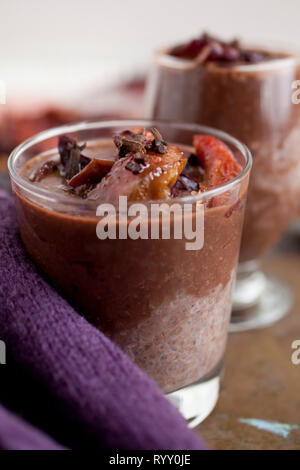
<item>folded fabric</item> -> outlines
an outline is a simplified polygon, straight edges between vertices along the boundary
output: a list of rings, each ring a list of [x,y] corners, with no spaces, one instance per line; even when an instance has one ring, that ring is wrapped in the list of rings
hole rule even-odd
[[[6,378],[0,385],[0,401],[36,426],[48,433],[63,446],[73,448],[108,449],[204,449],[203,443],[186,425],[185,421],[154,384],[142,371],[138,369],[122,351],[76,312],[39,274],[25,253],[19,238],[13,200],[5,193],[0,191],[0,276],[0,339],[6,343],[8,353],[7,364],[0,366],[0,373],[6,369]],[[37,449],[44,445],[53,446],[57,445],[42,434],[38,435],[31,427],[25,437],[25,426],[20,433],[13,422],[14,418],[3,411],[6,425],[0,427],[0,446],[11,449],[14,443],[17,448],[29,447],[36,442]],[[19,438],[13,437],[13,428]],[[2,435],[7,428],[7,436]]]
[[[34,428],[0,406],[0,449],[11,450],[62,450],[65,449],[42,432]]]

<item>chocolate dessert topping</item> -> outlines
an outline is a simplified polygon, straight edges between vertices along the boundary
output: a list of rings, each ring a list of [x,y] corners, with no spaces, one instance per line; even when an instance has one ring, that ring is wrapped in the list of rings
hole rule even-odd
[[[188,159],[188,163],[187,164],[192,167],[196,166],[200,166],[200,163],[198,157],[194,154],[193,153],[191,154],[190,155]]]
[[[161,154],[165,154],[167,151],[167,144],[163,139],[161,135],[157,129],[155,128],[151,128],[151,131],[154,137],[151,148],[152,151]]]
[[[231,151],[225,144],[209,135],[195,135],[193,139],[194,152],[188,157],[184,152],[174,145],[167,145],[160,133],[155,127],[150,130],[137,128],[136,132],[125,131],[115,137],[114,141],[119,151],[119,159],[114,157],[113,152],[107,157],[102,158],[101,156],[87,157],[81,154],[86,145],[78,145],[76,141],[67,136],[60,137],[58,147],[60,158],[49,160],[37,167],[29,179],[37,182],[52,173],[57,172],[56,176],[62,180],[61,190],[84,198],[89,197],[93,198],[106,191],[118,192],[119,188],[126,193],[127,185],[132,186],[130,196],[143,199],[149,198],[160,199],[170,197],[175,197],[184,193],[191,193],[213,188],[226,182],[240,173],[241,169]],[[127,171],[140,176],[135,178],[128,177]]]
[[[142,168],[140,164],[134,161],[128,161],[125,166],[126,169],[130,171],[134,174],[139,174],[141,172]]]
[[[114,142],[118,150],[118,154],[120,158],[124,158],[130,153],[146,153],[146,138],[142,134],[134,132],[127,130],[119,134],[114,137]]]
[[[188,191],[190,192],[195,191],[199,192],[199,183],[189,175],[181,174],[178,178],[176,182],[171,191],[173,197],[177,195],[179,191]]]
[[[161,154],[165,154],[167,151],[167,143],[163,139],[157,128],[153,128],[149,131],[142,129],[135,133],[131,131],[127,130],[119,134],[114,137],[114,142],[118,150],[118,154],[120,158],[124,158],[129,154],[140,153],[144,154],[150,151]]]
[[[65,177],[67,181],[71,180],[74,176],[80,172],[91,160],[91,159],[81,154],[82,150],[85,148],[85,144],[79,146],[75,140],[67,136],[60,136],[59,141],[58,148],[60,156],[62,168],[62,173]]]
[[[87,165],[68,182],[69,186],[76,188],[83,185],[87,186],[88,185],[94,185],[99,183],[102,179],[111,169],[114,163],[113,161],[109,160],[104,160],[96,158],[93,158],[88,165]]]
[[[174,47],[169,53],[170,55],[181,58],[190,60],[194,60],[198,63],[203,63],[211,61],[217,61],[231,63],[241,62],[252,63],[257,63],[267,59],[267,54],[254,51],[243,50],[238,40],[236,40],[229,42],[225,42],[218,39],[205,33],[201,37],[194,39],[187,43]]]
[[[137,153],[132,156],[130,160],[126,163],[125,168],[130,171],[134,174],[138,174],[143,172],[149,166],[148,159],[147,155],[145,154]]]

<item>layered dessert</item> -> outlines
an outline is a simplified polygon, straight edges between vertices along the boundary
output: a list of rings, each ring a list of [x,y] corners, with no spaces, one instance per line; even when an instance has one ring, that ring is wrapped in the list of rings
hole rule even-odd
[[[67,135],[59,136],[58,148],[30,157],[22,166],[19,173],[21,180],[17,182],[12,178],[16,198],[21,235],[28,253],[57,289],[90,321],[114,341],[143,369],[157,382],[164,392],[171,392],[209,376],[218,368],[224,353],[231,308],[231,298],[240,242],[249,172],[249,160],[238,148],[232,149],[213,135],[191,134],[181,145],[178,141],[168,142],[158,129],[133,128],[115,133],[113,137],[104,136],[82,143]],[[201,250],[186,251],[186,240],[177,238],[171,233],[170,239],[134,238],[117,236],[121,231],[122,220],[116,220],[116,238],[99,239],[96,234],[98,221],[95,210],[102,204],[111,204],[117,208],[120,196],[127,197],[129,206],[134,203],[144,204],[148,208],[159,201],[167,205],[176,203],[182,208],[187,201],[203,205],[205,242]],[[195,212],[187,214],[182,216],[196,218]],[[173,215],[171,222],[176,223]]]
[[[155,67],[148,86],[149,114],[152,118],[174,119],[183,122],[196,122],[224,130],[245,143],[251,150],[254,161],[249,190],[241,250],[240,261],[251,261],[260,258],[280,237],[294,214],[299,195],[300,163],[299,153],[300,143],[300,107],[292,103],[292,83],[300,77],[298,58],[284,53],[252,48],[246,48],[237,41],[225,42],[209,35],[205,34],[189,42],[176,46],[157,54]]]

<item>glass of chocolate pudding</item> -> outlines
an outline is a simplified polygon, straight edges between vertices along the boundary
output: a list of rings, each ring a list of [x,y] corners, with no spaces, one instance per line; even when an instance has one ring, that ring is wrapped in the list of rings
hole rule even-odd
[[[261,260],[280,238],[294,216],[300,188],[300,106],[292,103],[293,82],[300,78],[299,59],[295,56],[276,51],[244,48],[236,41],[226,43],[205,34],[193,41],[156,53],[153,70],[148,82],[147,105],[147,115],[152,118],[168,119],[199,123],[224,130],[246,144],[253,155],[253,167],[250,182],[236,286],[233,298],[232,331],[263,327],[271,324],[283,317],[290,309],[293,295],[283,282],[265,275],[260,268]]]
[[[21,237],[27,252],[48,280],[75,308],[78,312],[120,346],[157,384],[193,426],[204,419],[214,407],[218,397],[220,377],[231,311],[233,285],[235,280],[251,161],[251,154],[245,146],[228,134],[199,125],[140,120],[136,121],[86,122],[50,129],[26,141],[14,150],[9,159],[9,170],[16,203]]]

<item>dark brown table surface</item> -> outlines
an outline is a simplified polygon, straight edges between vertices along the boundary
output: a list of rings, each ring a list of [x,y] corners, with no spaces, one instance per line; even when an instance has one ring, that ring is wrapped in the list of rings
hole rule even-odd
[[[225,373],[221,389],[220,398],[214,412],[195,430],[202,435],[211,449],[300,449],[300,365],[294,366],[291,360],[293,342],[300,339],[300,231],[299,234],[288,234],[274,253],[265,260],[264,267],[266,271],[287,281],[294,291],[295,299],[294,305],[289,315],[272,327],[261,330],[230,334],[225,361]],[[5,160],[0,158],[0,188],[8,188],[8,183]],[[246,424],[240,420],[247,420]],[[269,430],[258,429],[262,427]]]
[[[236,450],[249,449],[287,449],[300,450],[300,365],[294,365],[291,360],[293,350],[291,345],[296,340],[300,340],[300,232],[287,235],[275,252],[268,257],[264,263],[265,271],[285,280],[293,289],[295,300],[292,310],[286,317],[273,326],[265,329],[239,333],[230,334],[225,360],[225,373],[218,404],[213,412],[197,429],[212,449],[232,449]],[[248,420],[246,423],[239,420]]]

